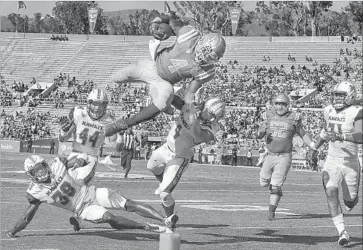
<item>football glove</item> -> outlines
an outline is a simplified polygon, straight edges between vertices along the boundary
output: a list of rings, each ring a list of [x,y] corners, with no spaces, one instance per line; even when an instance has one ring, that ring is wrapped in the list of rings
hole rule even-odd
[[[59,123],[61,127],[61,128],[64,132],[68,132],[71,127],[74,123],[73,120],[71,120],[67,117],[66,116],[61,118]]]
[[[330,140],[333,141],[343,141],[344,139],[343,134],[339,133],[331,133],[330,136]]]
[[[306,160],[310,166],[313,166],[315,163],[317,159],[317,153],[318,151],[313,149],[309,149],[308,153],[306,155]]]

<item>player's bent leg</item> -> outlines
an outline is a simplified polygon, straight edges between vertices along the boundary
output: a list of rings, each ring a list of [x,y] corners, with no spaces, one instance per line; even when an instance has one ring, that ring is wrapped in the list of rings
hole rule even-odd
[[[272,172],[273,163],[272,160],[272,156],[268,155],[262,165],[259,175],[260,179],[259,177],[260,186],[264,187],[268,187],[270,184]]]
[[[276,209],[282,196],[282,190],[280,186],[276,186],[270,185],[269,190],[270,188],[270,199],[268,215],[268,220],[272,221],[273,219],[274,221]]]
[[[142,70],[144,70],[144,68],[137,67],[139,66],[139,63],[135,63],[137,64],[131,64],[121,69],[115,73],[111,76],[111,80],[116,83],[120,83],[132,80],[139,79],[141,74],[142,74]]]
[[[327,171],[323,171],[323,175],[322,176],[323,180],[323,184],[327,199],[328,207],[330,213],[332,217],[332,220],[337,230],[340,237],[338,241],[338,244],[343,246],[349,243],[349,236],[346,231],[345,228],[344,220],[341,207],[339,200],[339,192],[337,178],[333,177],[336,175],[330,175]]]
[[[167,216],[173,215],[175,206],[175,202],[171,194],[174,189],[177,185],[183,173],[187,169],[190,160],[180,157],[176,157],[169,161],[164,171],[163,180],[160,184],[159,189],[159,195],[164,209]]]
[[[339,199],[339,195],[338,182],[333,180],[336,179],[327,172],[328,171],[323,171],[323,175],[322,176],[323,180],[323,184],[325,192],[327,198],[328,208],[331,215],[333,217],[337,216],[342,213],[341,205],[340,204]]]
[[[153,83],[150,84],[150,88],[149,93],[153,101],[153,104],[161,111],[163,111],[167,109],[171,105],[174,95],[174,90],[172,85],[168,82],[159,78],[162,80],[161,81]]]
[[[360,180],[359,167],[358,162],[354,162],[352,168],[351,167],[347,167],[343,169],[344,175],[344,177],[342,181],[342,186],[343,200],[346,207],[347,211],[351,211],[355,206],[358,202],[358,193]]]
[[[149,205],[134,201],[134,200],[127,199],[125,206],[126,211],[130,212],[134,212],[138,214],[143,217],[154,219],[159,221],[164,222],[165,218],[165,217],[151,206]]]

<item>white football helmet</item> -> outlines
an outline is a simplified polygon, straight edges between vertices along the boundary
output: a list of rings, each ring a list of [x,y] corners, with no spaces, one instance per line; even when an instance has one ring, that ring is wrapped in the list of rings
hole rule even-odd
[[[344,81],[335,85],[332,92],[332,104],[335,109],[339,110],[349,106],[353,104],[356,98],[356,90],[355,86],[351,83],[346,81]]]
[[[196,47],[195,48],[195,54],[196,52],[195,60],[198,64],[202,65],[209,64],[217,62],[220,58],[222,58],[225,52],[226,48],[226,43],[223,37],[218,33],[209,33],[207,34],[203,34],[203,35],[197,43]]]
[[[93,89],[89,94],[87,98],[87,111],[90,117],[94,120],[100,119],[105,114],[107,110],[107,106],[109,101],[106,92],[100,89]]]
[[[274,106],[275,109],[277,114],[281,116],[286,114],[288,111],[290,107],[290,98],[284,93],[279,93],[275,98],[273,102]]]
[[[201,112],[199,116],[202,121],[207,122],[215,122],[219,120],[224,118],[226,111],[226,105],[221,99],[214,97],[216,98],[210,98],[206,100],[202,106]]]
[[[50,170],[48,165],[44,158],[40,156],[36,155],[30,155],[24,162],[24,167],[25,173],[29,176],[32,181],[39,183],[41,183],[50,181]]]

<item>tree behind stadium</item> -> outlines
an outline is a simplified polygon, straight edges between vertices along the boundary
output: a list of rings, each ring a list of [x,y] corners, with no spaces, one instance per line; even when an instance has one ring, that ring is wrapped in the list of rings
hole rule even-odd
[[[53,8],[53,15],[60,20],[61,23],[64,27],[65,33],[70,34],[89,34],[89,25],[88,12],[87,7],[89,7],[90,2],[68,1],[60,1],[56,3],[56,7]],[[108,34],[107,29],[107,20],[103,13],[103,9],[100,8],[97,3],[93,3],[93,6],[99,8],[96,25],[95,27],[94,34]]]
[[[216,1],[180,1],[176,2],[173,2],[177,15],[180,16],[182,21],[187,22],[192,22],[195,26],[201,30],[220,31],[227,35],[232,35],[232,29],[230,19],[229,9],[228,7],[230,3],[234,3],[236,2]],[[238,23],[236,35],[244,35],[242,29],[245,24],[251,23],[253,17],[249,12],[245,12],[241,6],[241,14]]]

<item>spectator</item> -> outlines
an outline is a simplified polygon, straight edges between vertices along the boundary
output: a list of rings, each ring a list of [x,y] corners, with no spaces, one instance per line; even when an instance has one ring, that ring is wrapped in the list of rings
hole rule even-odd
[[[235,145],[232,150],[232,157],[231,166],[237,166],[237,161],[238,157],[237,153],[238,149],[237,150],[237,145]]]
[[[246,154],[247,160],[247,166],[252,166],[253,165],[252,160],[252,153],[250,149],[249,148]]]

